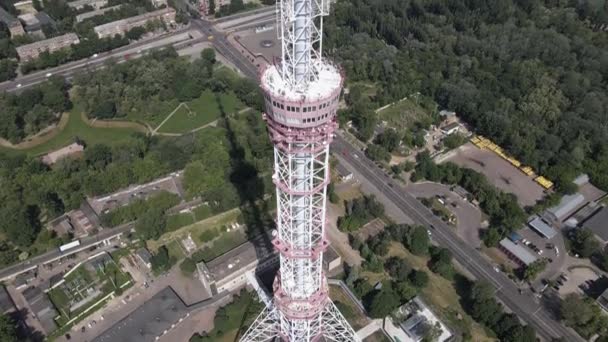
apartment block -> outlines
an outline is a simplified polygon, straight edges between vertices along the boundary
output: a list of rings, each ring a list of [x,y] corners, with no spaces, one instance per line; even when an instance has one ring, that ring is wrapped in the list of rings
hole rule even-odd
[[[172,8],[165,8],[133,17],[120,20],[97,26],[93,29],[99,38],[112,37],[116,35],[123,35],[128,31],[136,27],[141,27],[152,20],[160,19],[167,24],[171,24],[175,22],[176,11]]]
[[[47,51],[51,53],[59,50],[65,48],[69,47],[73,44],[78,44],[80,41],[76,34],[72,33],[69,33],[64,35],[55,37],[48,39],[39,41],[29,44],[17,47],[16,50],[19,57],[21,61],[28,61],[37,58],[42,52]]]

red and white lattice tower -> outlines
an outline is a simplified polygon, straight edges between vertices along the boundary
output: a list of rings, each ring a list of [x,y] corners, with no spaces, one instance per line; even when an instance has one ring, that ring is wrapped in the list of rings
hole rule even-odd
[[[274,296],[240,341],[264,341],[281,340],[286,342],[331,341],[360,341],[356,334],[329,298],[327,280],[323,270],[323,254],[329,245],[325,232],[326,216],[326,191],[329,180],[329,147],[333,134],[337,128],[336,115],[343,79],[339,69],[322,58],[322,39],[323,17],[329,13],[329,0],[278,0],[277,8],[278,34],[282,44],[282,61],[276,65],[266,67],[261,74],[261,86],[264,94],[266,111],[264,115],[274,147],[274,172],[273,179],[276,186],[277,206],[277,229],[273,234],[273,243],[280,256],[280,269],[274,283]]]

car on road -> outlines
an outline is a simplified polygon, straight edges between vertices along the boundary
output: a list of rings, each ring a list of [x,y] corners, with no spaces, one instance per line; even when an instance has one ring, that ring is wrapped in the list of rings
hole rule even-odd
[[[48,72],[50,73],[46,73],[45,77],[47,77],[47,78],[52,76],[52,73]]]
[[[16,87],[18,88],[21,88],[22,86],[22,84],[20,83],[19,84],[18,83]]]
[[[92,58],[94,58],[98,57],[98,54],[96,53],[92,55]]]
[[[356,160],[357,159],[359,158],[357,154],[353,154],[353,156]]]

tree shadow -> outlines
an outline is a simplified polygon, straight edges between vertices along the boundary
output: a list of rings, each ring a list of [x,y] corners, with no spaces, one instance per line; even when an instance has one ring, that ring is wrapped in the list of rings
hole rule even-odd
[[[26,307],[18,310],[14,311],[8,313],[8,315],[13,321],[17,323],[17,335],[18,341],[41,342],[45,340],[45,336],[43,332],[35,330],[31,327],[27,326],[26,321],[29,311]]]

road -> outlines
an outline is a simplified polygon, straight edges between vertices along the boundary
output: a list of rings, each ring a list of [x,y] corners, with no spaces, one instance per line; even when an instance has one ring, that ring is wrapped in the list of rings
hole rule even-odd
[[[431,228],[432,238],[440,245],[450,250],[456,260],[477,278],[488,281],[496,290],[496,297],[523,320],[535,328],[539,335],[548,340],[554,338],[563,337],[568,341],[585,341],[572,330],[560,324],[559,320],[546,309],[537,303],[530,294],[519,294],[519,289],[503,272],[496,272],[493,265],[487,261],[473,248],[465,243],[442,221],[420,202],[409,194],[389,177],[359,150],[353,147],[338,135],[331,146],[334,153],[348,167],[353,168],[369,181],[393,203],[416,222]]]
[[[0,270],[0,280],[4,280],[11,277],[52,261],[65,256],[81,251],[98,244],[105,240],[113,238],[132,229],[132,222],[115,228],[106,229],[95,235],[81,239],[81,244],[77,247],[65,252],[60,252],[58,248],[9,267]]]

